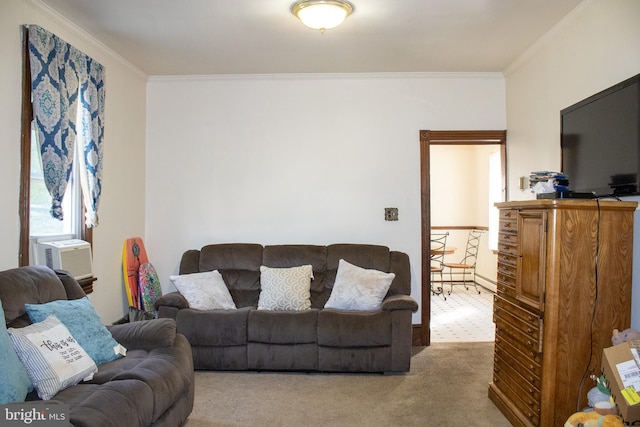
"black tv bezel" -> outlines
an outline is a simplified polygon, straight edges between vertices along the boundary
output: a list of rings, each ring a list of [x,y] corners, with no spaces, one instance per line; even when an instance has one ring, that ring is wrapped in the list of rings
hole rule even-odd
[[[637,84],[637,97],[639,110],[640,112],[640,73],[586,98],[570,106],[565,108],[560,111],[560,137],[561,159],[561,170],[565,173],[564,169],[563,132],[563,120],[565,115],[612,94],[632,85]],[[636,124],[638,127],[637,153],[638,157],[637,162],[638,186],[638,191],[621,194],[615,194],[613,191],[608,194],[596,194],[594,191],[594,197],[598,197],[615,196],[619,197],[628,196],[635,196],[640,195],[640,113]],[[571,182],[571,177],[567,177],[569,178],[570,189],[572,187]]]

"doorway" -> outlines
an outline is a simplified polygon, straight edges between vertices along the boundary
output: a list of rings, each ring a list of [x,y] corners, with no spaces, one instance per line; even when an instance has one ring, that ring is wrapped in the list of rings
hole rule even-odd
[[[444,131],[422,130],[420,134],[421,192],[421,245],[422,249],[421,288],[421,324],[414,328],[414,343],[418,345],[430,345],[431,341],[430,325],[431,315],[431,285],[430,262],[431,208],[431,145],[500,145],[500,167],[502,177],[501,181],[503,201],[506,194],[506,130],[492,131]]]

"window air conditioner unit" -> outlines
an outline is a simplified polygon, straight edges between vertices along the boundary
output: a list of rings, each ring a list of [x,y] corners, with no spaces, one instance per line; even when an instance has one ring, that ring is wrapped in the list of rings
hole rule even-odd
[[[68,271],[77,280],[94,276],[93,275],[91,248],[90,244],[86,241],[75,239],[70,240],[48,241],[37,243],[36,263],[40,265],[46,265],[52,269],[59,269]]]

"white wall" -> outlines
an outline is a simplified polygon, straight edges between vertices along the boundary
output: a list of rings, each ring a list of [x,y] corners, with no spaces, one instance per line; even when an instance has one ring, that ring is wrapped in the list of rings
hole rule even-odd
[[[532,170],[560,170],[560,110],[640,72],[640,0],[586,0],[564,20],[518,60],[506,73],[506,97],[507,107],[509,200],[534,198],[528,190],[518,190],[518,176],[528,176]],[[632,326],[640,330],[640,269],[640,242],[636,239],[634,246],[634,278],[633,295]],[[636,230],[640,224],[636,222]]]
[[[124,238],[144,234],[144,207],[145,176],[144,172],[146,76],[125,62],[99,42],[89,36],[70,22],[35,0],[2,0],[0,4],[0,90],[0,100],[0,181],[2,185],[2,208],[0,212],[0,234],[2,241],[0,248],[0,270],[18,266],[19,236],[18,198],[20,166],[20,143],[21,73],[22,66],[20,25],[37,24],[52,32],[102,63],[106,67],[105,147],[104,151],[103,194],[99,208],[100,225],[94,231],[94,270],[97,277],[90,299],[105,322],[110,322],[122,317],[126,309],[121,261]]]
[[[421,235],[419,129],[505,129],[504,84],[502,76],[494,74],[426,74],[413,75],[393,74],[389,75],[302,75],[150,78],[147,94],[146,244],[149,257],[158,270],[164,291],[174,290],[167,277],[176,273],[181,255],[185,250],[217,242],[256,242],[264,244],[293,243],[326,244],[341,242],[360,242],[386,245],[409,254],[412,266],[413,296],[420,301]],[[399,207],[399,222],[384,222],[384,207]],[[419,312],[413,320],[419,324]]]
[[[506,72],[506,91],[508,134],[509,200],[520,200],[535,197],[527,190],[518,190],[518,176],[528,176],[532,170],[560,170],[560,110],[640,72],[640,0],[586,0],[515,63]]]

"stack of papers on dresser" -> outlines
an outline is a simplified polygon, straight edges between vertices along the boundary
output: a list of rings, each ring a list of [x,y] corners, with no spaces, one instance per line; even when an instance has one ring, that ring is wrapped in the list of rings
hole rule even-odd
[[[529,186],[532,192],[536,193],[560,191],[569,191],[569,180],[567,176],[560,172],[546,171],[533,171],[529,177]]]

